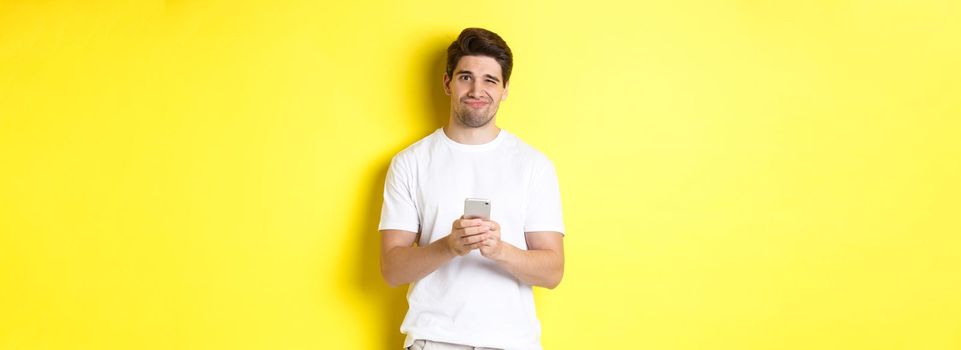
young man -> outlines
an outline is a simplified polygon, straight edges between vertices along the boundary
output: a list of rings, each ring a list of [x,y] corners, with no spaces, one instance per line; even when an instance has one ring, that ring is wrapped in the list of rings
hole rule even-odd
[[[407,296],[409,308],[400,330],[407,335],[404,346],[413,349],[540,349],[540,326],[535,311],[532,286],[555,288],[563,276],[563,226],[559,189],[553,165],[545,156],[495,124],[499,103],[507,98],[513,56],[505,42],[495,33],[480,28],[468,28],[448,47],[447,68],[443,83],[451,102],[449,123],[400,152],[392,160],[386,179],[381,220],[381,270],[386,281],[393,286],[411,283]],[[463,218],[465,198],[482,198],[490,201],[490,220]]]

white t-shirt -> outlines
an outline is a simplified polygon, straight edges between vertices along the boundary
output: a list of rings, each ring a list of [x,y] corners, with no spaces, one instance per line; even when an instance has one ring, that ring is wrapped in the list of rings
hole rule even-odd
[[[394,229],[420,233],[418,245],[423,246],[449,235],[453,221],[462,217],[465,198],[483,198],[491,201],[491,219],[501,225],[501,240],[521,249],[527,249],[525,232],[544,231],[564,232],[558,183],[553,165],[548,158],[503,129],[491,142],[479,145],[460,144],[448,138],[441,128],[399,153],[393,158],[385,182],[384,201],[379,229]],[[404,346],[410,346],[417,339],[514,350],[540,349],[540,324],[536,316],[532,287],[521,282],[476,250],[462,256],[456,257],[425,277],[411,284],[407,296],[409,308],[400,330],[407,335]]]

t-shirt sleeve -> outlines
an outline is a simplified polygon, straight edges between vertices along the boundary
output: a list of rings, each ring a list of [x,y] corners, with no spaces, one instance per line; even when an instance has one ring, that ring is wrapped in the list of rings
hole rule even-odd
[[[564,234],[565,229],[563,224],[561,200],[558,181],[554,166],[549,160],[545,159],[543,163],[535,170],[530,187],[530,199],[528,203],[527,213],[524,228],[524,232],[552,231]]]
[[[418,233],[420,225],[418,212],[415,205],[411,183],[412,175],[409,167],[400,158],[395,156],[392,160],[386,176],[384,190],[384,198],[379,226],[379,230],[392,229],[401,230]]]

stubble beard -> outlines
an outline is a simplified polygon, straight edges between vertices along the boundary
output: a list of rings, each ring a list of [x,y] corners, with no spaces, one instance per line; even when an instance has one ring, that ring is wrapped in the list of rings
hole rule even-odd
[[[456,108],[455,110],[455,114],[458,120],[464,125],[471,128],[479,128],[485,126],[491,122],[497,111],[496,108],[488,114],[484,114],[493,106],[489,104],[487,108],[480,110],[473,110],[468,107]]]

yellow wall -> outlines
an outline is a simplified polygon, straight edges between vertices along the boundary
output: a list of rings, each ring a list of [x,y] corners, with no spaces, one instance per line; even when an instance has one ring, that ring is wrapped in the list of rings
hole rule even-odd
[[[383,179],[390,156],[446,121],[446,102],[440,86],[445,46],[466,26],[488,27],[506,38],[517,56],[511,94],[498,115],[499,124],[551,156],[558,169],[568,230],[566,277],[558,289],[536,291],[546,349],[961,349],[961,3],[956,1],[610,2],[403,2],[354,0],[337,5],[314,1],[0,1],[0,349],[399,349],[399,324],[405,310],[404,288],[389,289],[379,276],[377,225]]]

